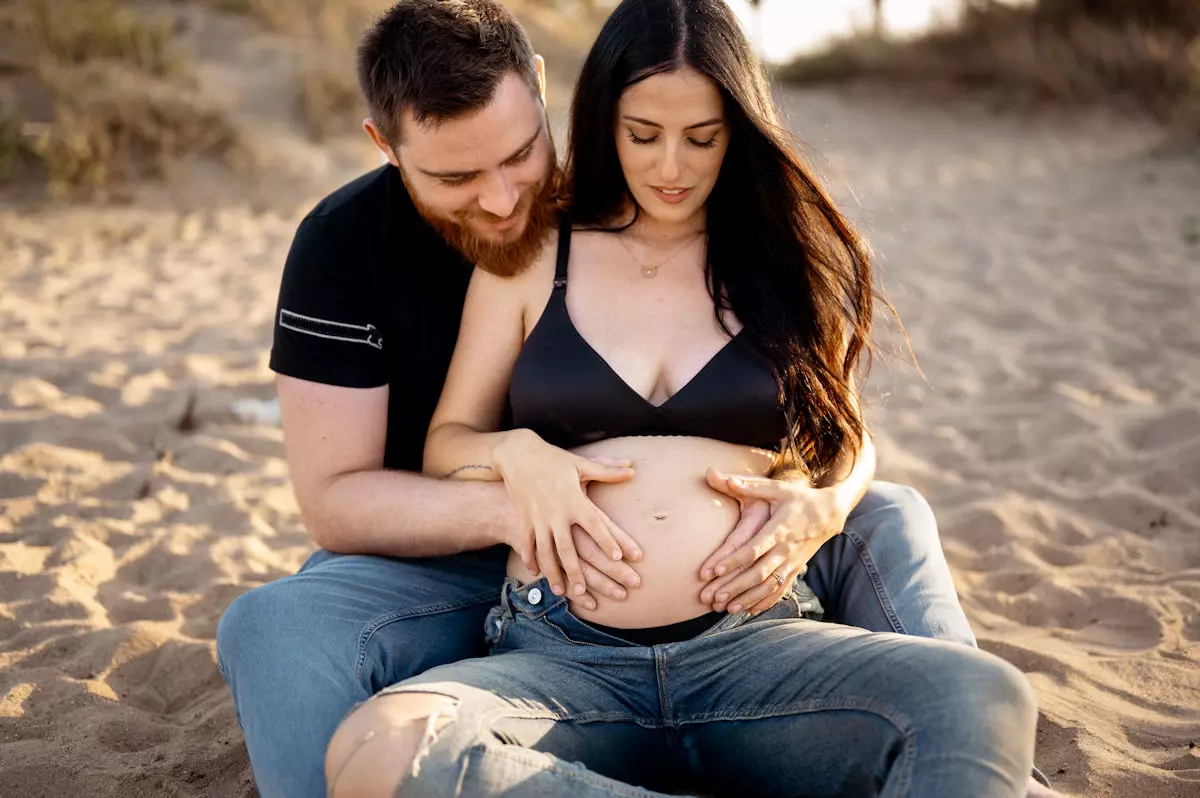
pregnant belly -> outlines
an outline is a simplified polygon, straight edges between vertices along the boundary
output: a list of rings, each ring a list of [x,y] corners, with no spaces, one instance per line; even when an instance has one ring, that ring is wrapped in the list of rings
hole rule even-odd
[[[631,481],[616,485],[592,484],[588,495],[614,522],[634,538],[645,553],[643,559],[632,564],[641,577],[641,586],[628,590],[627,598],[621,601],[597,595],[598,609],[589,610],[575,603],[571,611],[582,619],[620,628],[640,628],[669,624],[704,615],[712,609],[700,601],[699,594],[705,583],[700,577],[701,564],[722,544],[739,519],[739,503],[711,489],[704,478],[707,466],[728,473],[764,475],[771,471],[778,455],[769,451],[705,439],[685,437],[630,437],[610,439],[573,450],[579,455],[631,459],[637,473]],[[535,578],[514,555],[509,562],[509,574],[525,582]]]

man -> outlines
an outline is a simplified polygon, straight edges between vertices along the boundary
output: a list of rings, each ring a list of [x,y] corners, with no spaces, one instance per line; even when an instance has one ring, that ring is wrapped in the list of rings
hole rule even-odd
[[[233,693],[259,789],[265,796],[324,796],[323,756],[331,734],[349,710],[384,687],[439,664],[484,654],[483,619],[496,600],[517,525],[502,484],[432,479],[419,475],[425,436],[452,353],[472,264],[504,276],[517,273],[531,262],[554,219],[549,203],[556,164],[543,106],[544,69],[517,22],[493,0],[402,0],[365,33],[359,52],[359,77],[371,114],[364,127],[389,163],[333,192],[301,222],[284,270],[271,363],[276,372],[288,459],[302,517],[319,548],[296,574],[254,589],[233,602],[218,629],[218,663]],[[869,628],[975,643],[955,596],[930,509],[913,490],[871,481],[875,458],[868,440],[860,466],[846,482],[818,492],[798,483],[751,480],[748,491],[773,500],[745,500],[742,521],[707,565],[749,563],[713,580],[733,597],[716,602],[716,583],[706,587],[706,598],[721,610],[769,579],[752,551],[806,527],[831,538],[812,559],[807,579],[832,619]],[[579,534],[575,541],[588,572],[589,601],[637,586],[636,566],[613,560]]]

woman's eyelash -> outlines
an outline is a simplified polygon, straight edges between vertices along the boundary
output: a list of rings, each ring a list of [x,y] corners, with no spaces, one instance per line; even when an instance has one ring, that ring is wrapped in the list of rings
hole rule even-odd
[[[699,141],[689,138],[688,141],[694,146],[704,149],[710,149],[717,146],[717,142],[718,136],[714,135],[713,137],[705,141]],[[627,130],[628,138],[635,144],[650,144],[657,140],[657,136],[646,138],[642,138],[638,136],[631,130]]]

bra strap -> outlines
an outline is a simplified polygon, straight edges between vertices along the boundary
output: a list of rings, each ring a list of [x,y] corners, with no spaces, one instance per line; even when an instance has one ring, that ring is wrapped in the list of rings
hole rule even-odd
[[[568,266],[570,250],[570,240],[572,229],[571,221],[568,215],[564,213],[560,217],[557,257],[554,284],[555,289],[565,288],[567,280]]]

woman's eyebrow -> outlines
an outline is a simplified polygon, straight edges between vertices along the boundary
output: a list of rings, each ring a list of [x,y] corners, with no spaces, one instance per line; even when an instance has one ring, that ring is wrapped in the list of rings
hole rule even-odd
[[[623,119],[640,124],[661,129],[662,125],[653,121],[642,118],[629,115],[623,115]],[[723,118],[715,118],[690,125],[683,129],[690,130],[719,124],[723,122]]]

